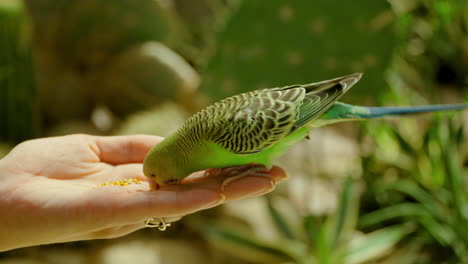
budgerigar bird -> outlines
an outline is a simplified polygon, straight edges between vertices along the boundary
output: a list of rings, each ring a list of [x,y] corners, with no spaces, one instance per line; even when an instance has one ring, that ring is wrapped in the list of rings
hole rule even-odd
[[[145,158],[143,168],[145,176],[149,178],[155,189],[161,186],[178,182],[193,172],[210,169],[233,167],[253,164],[257,164],[269,167],[275,159],[282,154],[293,144],[307,137],[311,128],[342,121],[384,117],[390,115],[398,115],[446,110],[454,110],[467,108],[468,104],[434,105],[411,107],[370,107],[354,106],[336,101],[353,86],[362,77],[361,72],[350,75],[315,83],[257,90],[229,97],[205,108],[188,119],[180,129],[152,148]]]

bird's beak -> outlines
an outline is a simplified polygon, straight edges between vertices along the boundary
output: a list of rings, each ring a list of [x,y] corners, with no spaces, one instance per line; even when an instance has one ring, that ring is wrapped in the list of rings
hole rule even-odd
[[[160,185],[153,180],[149,178],[147,178],[147,180],[150,186],[150,190],[155,191],[159,190],[160,189]]]

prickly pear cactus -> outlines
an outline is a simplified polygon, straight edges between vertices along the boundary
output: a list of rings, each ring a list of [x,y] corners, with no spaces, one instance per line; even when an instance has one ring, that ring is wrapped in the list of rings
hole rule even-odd
[[[179,127],[183,125],[184,121],[189,117],[188,113],[176,104],[166,103],[167,104],[162,104],[144,111],[137,112],[128,117],[114,133],[118,135],[141,134],[152,134],[166,137],[175,132]]]
[[[16,1],[12,0],[8,1],[0,0],[0,141],[15,143],[38,136],[40,129],[40,122],[37,92],[35,85],[31,49],[25,13],[21,1]]]
[[[131,0],[109,1],[99,0],[63,1],[47,0],[26,0],[36,27],[35,35],[38,46],[56,52],[65,59],[81,67],[84,72],[87,68],[104,62],[125,49],[139,43],[152,40],[175,43],[181,42],[180,35],[182,31],[170,9],[165,7],[161,1],[155,0],[141,0],[137,1]]]
[[[160,42],[147,42],[129,49],[114,58],[113,63],[103,71],[99,73],[99,81],[95,86],[101,89],[96,89],[94,93],[97,101],[104,102],[118,115],[122,116],[126,113],[130,113],[143,107],[149,107],[160,104],[165,101],[176,101],[180,98],[191,96],[200,83],[200,79],[199,75],[182,57]]]
[[[226,96],[255,89],[299,83],[307,83],[331,78],[355,72],[365,72],[364,78],[349,94],[360,97],[367,96],[372,97],[385,90],[384,72],[391,58],[393,43],[392,25],[393,15],[386,1],[360,0],[348,2],[323,0],[311,1],[300,1],[263,0],[259,1],[243,1],[223,32],[219,33],[219,41],[216,52],[206,70],[201,89],[206,94],[215,99],[219,99]]]
[[[214,51],[216,40],[216,33],[224,26],[225,22],[229,19],[236,7],[239,0],[231,0],[227,1],[223,0],[199,0],[195,1],[191,0],[172,0],[174,9],[187,29],[191,48],[190,56],[185,56],[197,69],[206,67],[206,64]]]
[[[38,82],[44,107],[43,112],[50,124],[70,119],[79,120],[88,120],[95,105],[106,105],[117,115],[122,116],[160,102],[173,100],[178,94],[197,87],[199,83],[197,74],[183,58],[185,52],[190,55],[188,35],[169,1],[161,0],[121,0],[117,1],[95,0],[65,1],[61,0],[25,0],[35,26],[34,35],[38,68]],[[161,43],[156,48],[151,43]]]

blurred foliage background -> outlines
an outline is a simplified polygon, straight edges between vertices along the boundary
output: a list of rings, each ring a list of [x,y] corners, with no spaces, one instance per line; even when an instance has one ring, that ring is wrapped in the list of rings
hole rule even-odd
[[[108,135],[142,133],[168,135],[178,128],[190,114],[213,101],[234,94],[260,88],[318,81],[360,71],[365,73],[363,79],[342,100],[353,104],[370,105],[407,105],[466,102],[468,98],[468,0],[358,0],[354,1],[304,0],[279,1],[203,0],[80,0],[0,0],[0,158],[16,144],[31,138],[79,133]],[[312,132],[311,140],[295,146],[278,163],[286,168],[291,178],[269,195],[230,203],[218,208],[188,216],[163,233],[147,229],[122,238],[104,241],[88,241],[33,247],[0,253],[0,263],[225,263],[468,263],[468,114],[460,112],[343,124],[318,129]]]

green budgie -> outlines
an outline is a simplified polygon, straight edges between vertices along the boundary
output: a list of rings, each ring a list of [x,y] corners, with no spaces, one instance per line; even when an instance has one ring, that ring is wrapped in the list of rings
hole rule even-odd
[[[406,114],[468,108],[468,104],[436,105],[409,107],[363,107],[336,102],[339,98],[361,78],[361,72],[316,83],[258,90],[237,95],[227,98],[207,107],[189,118],[181,128],[151,149],[144,161],[143,169],[145,176],[149,178],[153,189],[157,189],[161,186],[178,182],[193,172],[209,169],[232,168],[241,177],[247,173],[251,174],[270,166],[275,159],[282,154],[293,144],[307,137],[311,128],[337,122]]]

